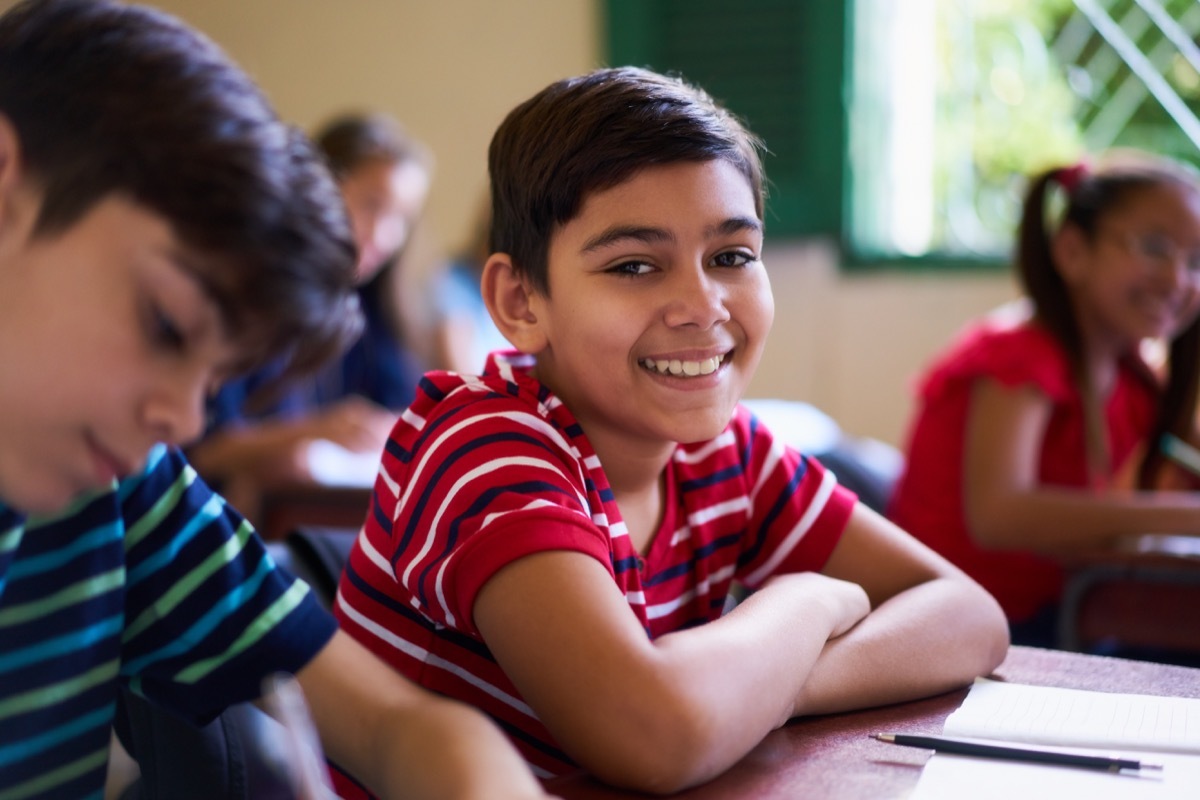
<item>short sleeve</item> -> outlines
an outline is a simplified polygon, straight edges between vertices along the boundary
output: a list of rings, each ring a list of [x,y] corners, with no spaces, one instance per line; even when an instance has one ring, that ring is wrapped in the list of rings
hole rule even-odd
[[[1004,327],[993,324],[981,324],[967,330],[938,361],[920,389],[925,400],[932,401],[944,395],[954,383],[973,381],[982,377],[990,378],[1009,388],[1030,386],[1045,394],[1055,403],[1069,403],[1076,394],[1065,352],[1049,332],[1033,324]]]
[[[197,722],[208,720],[230,705],[260,696],[262,679],[275,672],[295,673],[325,646],[337,625],[306,584],[277,567],[251,526],[206,487],[176,449],[157,448],[145,473],[121,486],[121,502],[126,528],[127,595],[121,673],[135,691]]]
[[[592,521],[593,494],[571,442],[560,431],[517,398],[496,395],[472,402],[467,410],[444,404],[439,415],[425,421],[420,448],[405,466],[395,462],[393,472],[406,474],[405,490],[391,513],[392,527],[386,538],[392,549],[392,566],[397,580],[414,599],[421,613],[437,624],[475,634],[471,613],[478,590],[497,570],[521,557],[548,550],[572,550],[593,557],[612,571],[607,535]]]

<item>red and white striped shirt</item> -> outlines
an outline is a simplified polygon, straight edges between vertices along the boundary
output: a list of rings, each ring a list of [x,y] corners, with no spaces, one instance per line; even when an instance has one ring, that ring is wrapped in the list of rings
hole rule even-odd
[[[782,445],[747,411],[740,407],[725,431],[710,442],[678,446],[667,468],[663,522],[643,558],[634,550],[600,462],[572,413],[527,372],[533,360],[515,353],[493,354],[483,377],[430,372],[421,383],[416,401],[399,419],[384,453],[371,511],[342,576],[335,612],[342,627],[409,678],[434,691],[468,702],[494,716],[541,777],[563,773],[574,767],[498,666],[473,624],[472,605],[480,587],[503,566],[526,555],[547,550],[571,550],[590,555],[607,568],[650,638],[719,618],[733,580],[753,588],[774,573],[820,570],[840,537],[856,498],[819,464]]]

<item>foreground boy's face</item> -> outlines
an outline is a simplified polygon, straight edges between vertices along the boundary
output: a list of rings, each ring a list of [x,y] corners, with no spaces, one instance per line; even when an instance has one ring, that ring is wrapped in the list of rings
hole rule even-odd
[[[0,231],[0,297],[5,299],[0,321],[0,502],[27,512],[54,512],[83,492],[109,485],[112,480],[140,469],[149,448],[156,442],[184,443],[202,433],[205,394],[235,355],[225,340],[217,308],[181,260],[185,257],[166,222],[124,199],[109,196],[63,233],[30,239],[28,224]],[[10,198],[5,210],[28,223],[36,209],[22,208],[23,200]]]
[[[737,168],[722,160],[649,167],[618,186],[586,197],[579,214],[553,235],[548,254],[549,297],[535,296],[533,309],[548,344],[538,355],[536,374],[569,406],[599,450],[602,439],[656,446],[714,438],[726,426],[756,367],[773,317],[773,303],[765,270],[761,261],[762,231],[750,185]]]

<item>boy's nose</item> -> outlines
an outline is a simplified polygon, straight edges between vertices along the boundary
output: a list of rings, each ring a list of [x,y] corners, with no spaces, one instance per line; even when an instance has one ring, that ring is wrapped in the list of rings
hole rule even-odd
[[[197,439],[203,434],[206,420],[205,393],[203,386],[194,387],[181,383],[162,385],[145,401],[144,421],[156,440],[172,444],[185,444]]]
[[[677,279],[671,282],[670,293],[665,316],[667,323],[672,326],[693,325],[706,329],[717,323],[729,320],[729,315],[725,303],[725,291],[719,282],[712,279],[703,268],[676,271]]]

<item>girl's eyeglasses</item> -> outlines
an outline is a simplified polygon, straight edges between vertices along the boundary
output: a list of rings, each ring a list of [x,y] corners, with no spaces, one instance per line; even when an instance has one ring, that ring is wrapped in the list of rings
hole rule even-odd
[[[1200,248],[1188,250],[1182,247],[1166,234],[1155,232],[1134,233],[1130,232],[1110,231],[1113,236],[1130,252],[1144,262],[1158,266],[1173,266],[1182,260],[1190,273],[1200,274]]]

